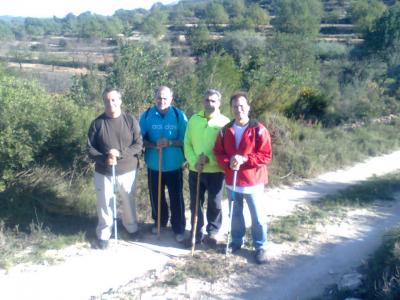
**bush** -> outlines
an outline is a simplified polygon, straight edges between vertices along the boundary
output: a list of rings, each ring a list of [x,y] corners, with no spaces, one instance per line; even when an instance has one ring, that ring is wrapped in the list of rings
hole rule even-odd
[[[107,84],[121,89],[124,94],[124,105],[127,111],[136,114],[143,111],[149,103],[153,103],[154,94],[157,87],[161,85],[168,85],[167,80],[168,77],[166,65],[169,53],[167,52],[170,47],[166,47],[157,43],[157,45],[147,41],[146,43],[122,45],[119,54],[116,58],[111,72],[107,78]]]
[[[348,46],[341,43],[333,42],[322,42],[324,41],[317,43],[316,48],[317,48],[316,53],[321,59],[325,60],[330,59],[330,60],[335,59],[343,58],[347,56],[349,52],[349,48]]]
[[[19,80],[13,77],[0,75],[0,105],[2,109],[0,113],[0,129],[2,133],[0,137],[0,180],[5,182],[14,177],[15,173],[28,168],[36,163],[43,163],[61,166],[71,165],[77,156],[81,156],[84,148],[86,131],[93,114],[91,110],[79,107],[70,100],[63,97],[53,97],[47,93],[35,83]]]
[[[62,217],[69,218],[83,216],[86,218],[95,216],[96,202],[94,187],[90,179],[80,176],[72,171],[66,172],[59,169],[44,167],[38,167],[21,173],[9,182],[7,189],[0,193],[0,220],[1,218],[9,229],[19,225],[20,230],[25,231],[29,229],[29,225],[33,222],[43,223],[47,226],[53,227],[65,221]]]
[[[304,89],[300,94],[298,99],[291,106],[286,109],[286,114],[290,117],[297,119],[301,119],[306,121],[317,122],[323,121],[327,112],[329,104],[326,98],[323,94],[318,91],[311,89]]]

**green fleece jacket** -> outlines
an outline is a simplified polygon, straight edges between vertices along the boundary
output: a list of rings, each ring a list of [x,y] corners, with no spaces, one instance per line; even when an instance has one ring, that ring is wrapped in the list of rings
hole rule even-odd
[[[221,114],[216,115],[207,121],[203,110],[190,118],[187,127],[184,140],[184,151],[185,157],[188,162],[190,171],[196,171],[195,166],[199,156],[202,152],[208,157],[209,161],[203,168],[203,172],[210,173],[222,172],[222,169],[219,167],[217,162],[213,153],[213,149],[218,132],[222,127],[230,121],[227,117]]]

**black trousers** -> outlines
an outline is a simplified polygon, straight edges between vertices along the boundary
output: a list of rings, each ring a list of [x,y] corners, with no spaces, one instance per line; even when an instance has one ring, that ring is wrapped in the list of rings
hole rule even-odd
[[[206,230],[209,235],[217,234],[222,224],[222,217],[221,202],[223,193],[224,181],[224,175],[221,171],[217,173],[201,173],[200,179],[199,194],[198,221],[196,231],[196,240],[200,240],[203,238],[202,229],[204,225],[204,212],[205,192],[207,191],[208,194],[206,215],[207,219],[207,223]],[[194,228],[194,221],[197,187],[197,179],[198,173],[193,171],[189,171],[189,180],[190,200],[191,218],[192,232]]]
[[[171,220],[170,220],[172,229],[175,234],[184,234],[186,222],[185,217],[185,209],[182,191],[183,186],[182,169],[178,169],[178,170],[162,172],[161,187],[161,204],[160,223],[161,227],[166,227],[169,219],[169,208],[166,200],[165,191],[165,187],[167,187],[170,201]],[[158,199],[158,171],[147,169],[148,173],[148,186],[150,194],[150,200],[152,211],[152,217],[157,225]]]

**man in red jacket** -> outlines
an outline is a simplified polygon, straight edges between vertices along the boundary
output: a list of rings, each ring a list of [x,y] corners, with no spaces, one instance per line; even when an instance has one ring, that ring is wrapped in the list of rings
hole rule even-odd
[[[231,229],[232,237],[232,242],[230,246],[233,252],[240,250],[244,242],[245,232],[245,223],[243,213],[243,199],[246,200],[251,216],[253,245],[255,249],[255,258],[257,263],[262,264],[266,262],[265,252],[267,241],[267,234],[266,213],[264,209],[264,186],[268,181],[268,176],[266,164],[272,159],[271,139],[268,130],[260,123],[257,120],[249,118],[250,107],[247,94],[243,92],[238,92],[231,96],[230,101],[231,108],[235,118],[222,129],[217,137],[214,148],[214,153],[219,164],[224,170],[229,202],[234,201],[232,216],[232,225]],[[236,188],[233,192],[233,180],[235,171],[237,172]]]

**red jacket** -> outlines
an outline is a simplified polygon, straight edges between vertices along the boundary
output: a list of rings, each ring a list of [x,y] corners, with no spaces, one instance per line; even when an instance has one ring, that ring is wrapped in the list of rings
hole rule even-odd
[[[248,159],[240,168],[237,175],[237,186],[254,186],[260,184],[264,184],[268,183],[268,176],[266,164],[272,159],[271,139],[268,130],[260,123],[254,119],[250,119],[249,125],[244,132],[238,148],[236,150],[235,141],[235,135],[233,126],[234,122],[233,120],[225,126],[219,133],[216,140],[213,151],[216,157],[218,163],[225,173],[225,180],[227,185],[233,185],[233,170],[229,167],[230,163],[230,159],[233,155],[238,154],[247,157]],[[256,138],[256,134],[258,134],[258,138]]]

